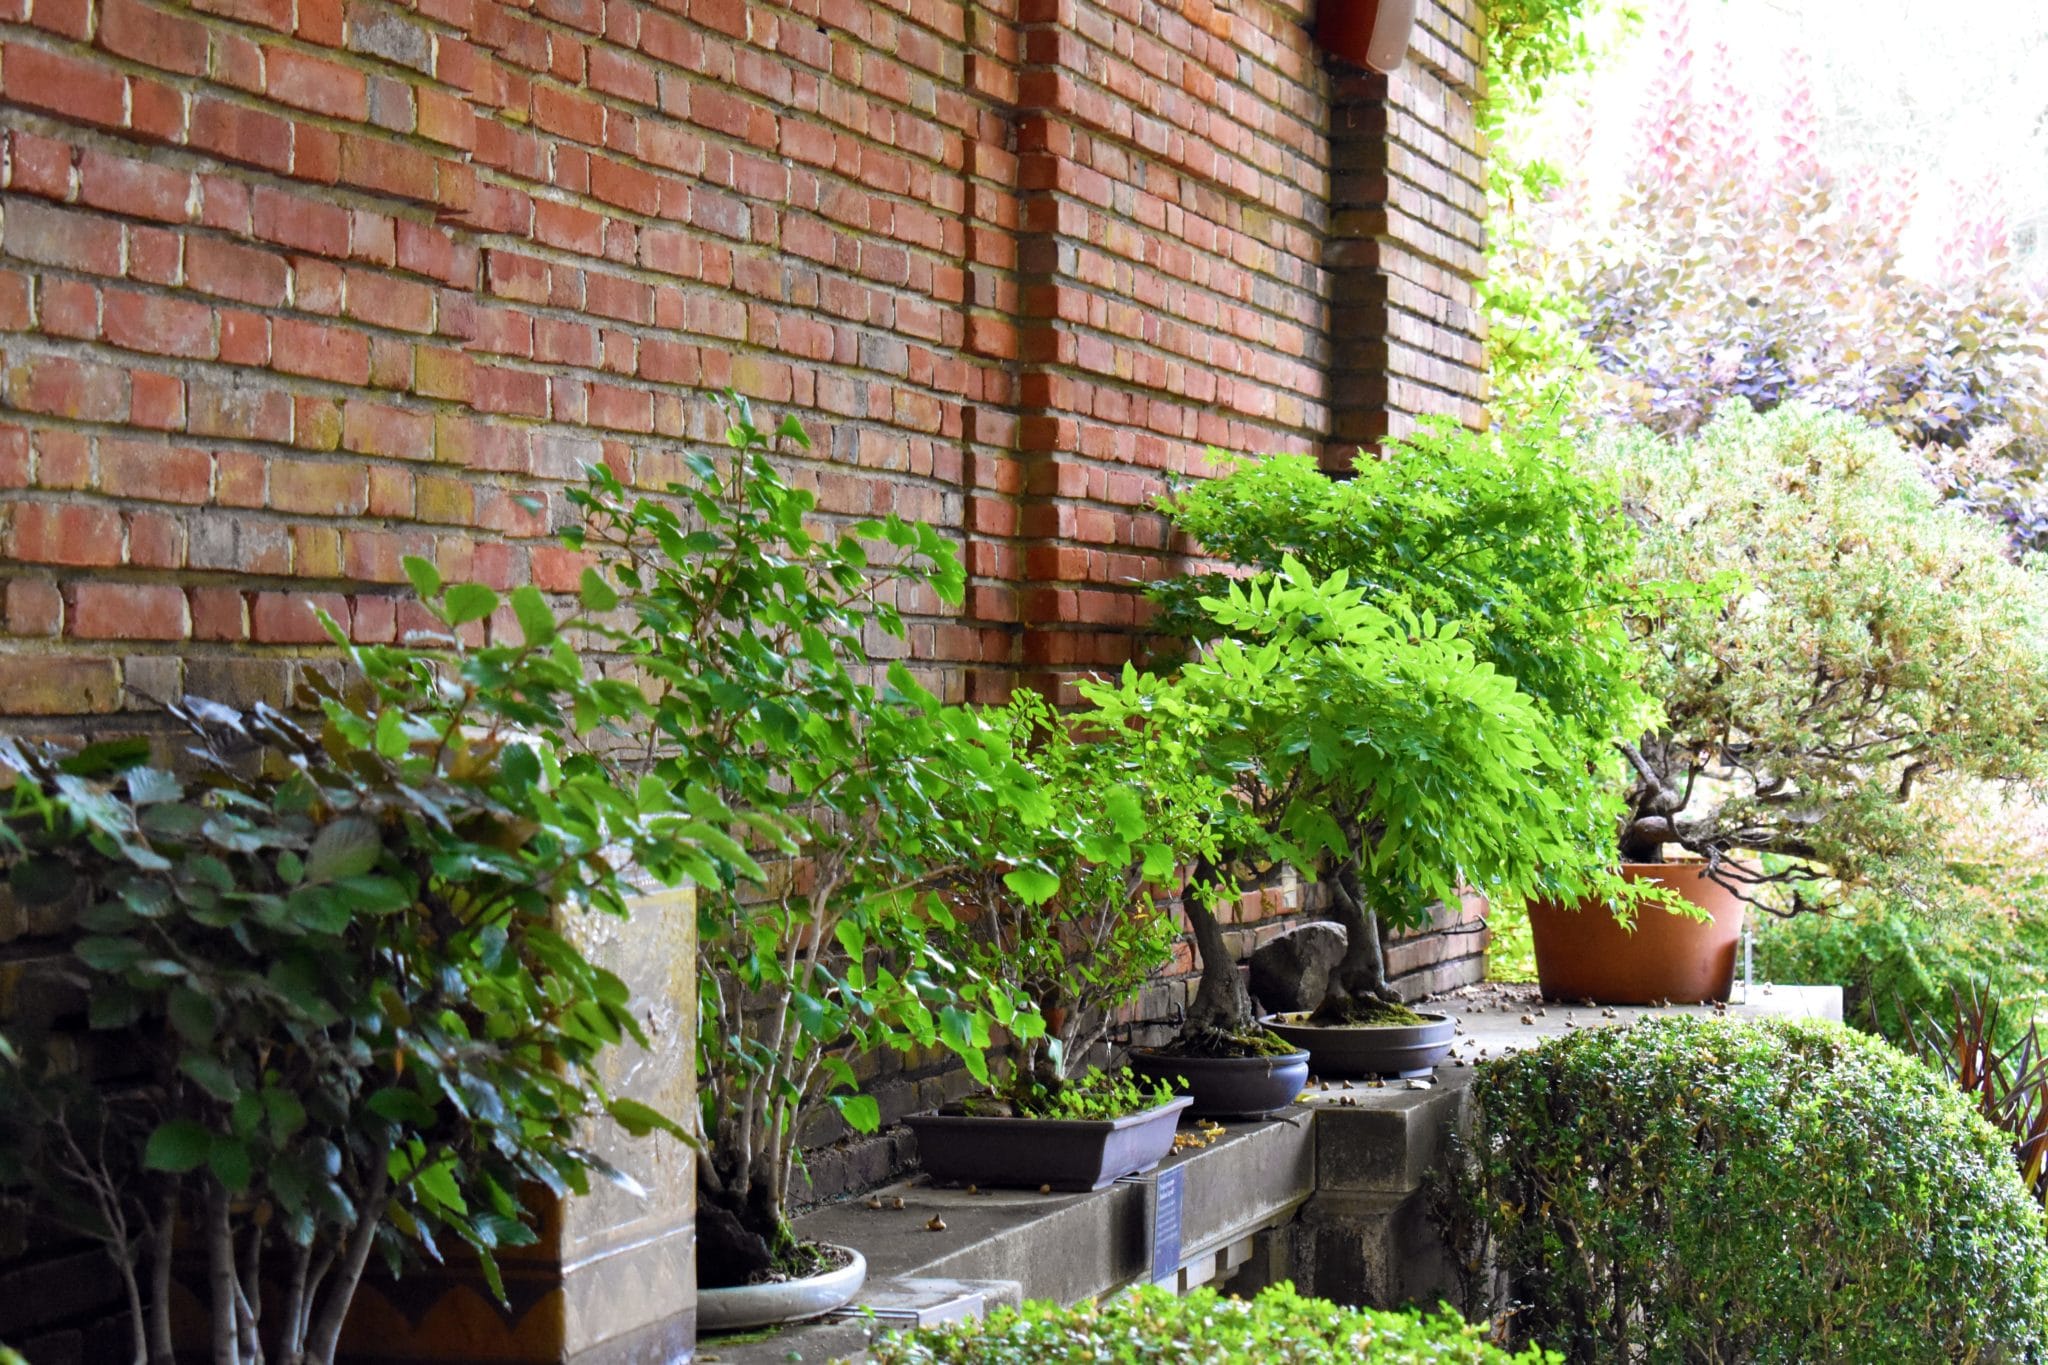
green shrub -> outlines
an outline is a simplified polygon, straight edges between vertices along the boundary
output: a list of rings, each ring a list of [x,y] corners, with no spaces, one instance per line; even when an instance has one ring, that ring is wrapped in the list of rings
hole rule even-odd
[[[1838,915],[1757,916],[1755,971],[1761,981],[1838,985],[1844,989],[1844,1019],[1901,1044],[1907,1043],[1901,1019],[1929,1011],[1946,1016],[1956,995],[1978,985],[2004,1005],[2007,1026],[2019,1032],[2048,1000],[2048,904],[2042,904],[2040,887],[2030,884],[2008,898],[2009,906],[1986,905],[1927,916],[1863,897]]]
[[[2048,1249],[2040,1213],[2013,1172],[2008,1146],[1943,1079],[1884,1043],[1836,1025],[1786,1022],[1744,1025],[1688,1018],[1568,1035],[1485,1067],[1477,1079],[1470,1197],[1518,1306],[1511,1327],[1519,1336],[1564,1348],[1572,1361],[1933,1362],[2048,1359]]]
[[[1160,1288],[1143,1288],[1105,1304],[1063,1308],[1041,1301],[999,1310],[980,1321],[883,1338],[869,1352],[874,1365],[1137,1365],[1141,1362],[1172,1362],[1177,1365],[1348,1365],[1364,1360],[1376,1365],[1512,1365],[1513,1361],[1536,1365],[1556,1358],[1533,1348],[1513,1355],[1487,1343],[1482,1330],[1446,1311],[1431,1315],[1351,1309],[1299,1295],[1282,1283],[1249,1300],[1224,1297],[1204,1288],[1180,1298]]]

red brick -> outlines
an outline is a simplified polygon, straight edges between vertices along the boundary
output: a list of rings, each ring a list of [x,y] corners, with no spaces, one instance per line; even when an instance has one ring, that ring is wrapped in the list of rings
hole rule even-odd
[[[0,76],[9,102],[55,114],[66,119],[118,128],[127,124],[127,95],[125,78],[101,65],[19,42],[0,44]]]
[[[145,371],[131,371],[130,423],[138,428],[169,431],[182,429],[186,419],[184,380],[176,376]]]
[[[203,95],[193,102],[189,138],[192,146],[229,160],[281,173],[289,172],[292,166],[293,130],[291,122],[271,114]]]
[[[72,588],[68,631],[74,638],[114,640],[180,640],[190,635],[191,625],[184,590],[171,585],[100,582],[81,582]]]
[[[289,271],[284,257],[243,246],[228,240],[206,236],[195,236],[187,241],[185,251],[186,280],[195,290],[259,306],[277,308],[286,302]]]
[[[192,7],[200,12],[268,28],[281,33],[290,33],[293,29],[292,14],[293,7],[292,0],[192,0]]]
[[[196,76],[206,73],[208,58],[207,32],[200,23],[153,8],[139,0],[101,0],[97,43],[117,55],[158,68]]]
[[[114,422],[122,420],[128,413],[129,384],[126,372],[107,366],[56,355],[13,359],[5,373],[5,399],[11,406],[25,411],[86,421]]]
[[[18,577],[7,580],[4,598],[6,632],[10,635],[32,637],[55,637],[62,631],[64,609],[63,596],[53,581],[39,578]]]
[[[233,642],[247,639],[249,631],[247,606],[242,593],[234,589],[216,588],[194,588],[189,592],[192,639]]]
[[[358,331],[280,318],[272,323],[272,367],[283,372],[328,380],[337,384],[362,385],[368,382],[370,371],[368,338]]]
[[[42,331],[47,335],[84,340],[98,339],[100,325],[100,293],[93,285],[85,281],[49,276],[42,280],[39,313]]]
[[[367,81],[362,72],[330,60],[275,46],[266,51],[266,94],[283,104],[340,119],[361,122],[368,108]]]
[[[31,201],[15,199],[5,205],[3,247],[7,255],[39,264],[110,276],[122,274],[123,234],[119,223],[76,210],[57,208]]]
[[[323,610],[346,630],[350,619],[347,599],[343,595],[330,593],[310,594],[259,592],[254,595],[250,613],[251,638],[262,643],[297,644],[325,644],[329,639],[316,614]]]
[[[108,437],[99,441],[100,489],[110,495],[147,500],[196,504],[206,502],[211,492],[212,458],[203,450],[158,443],[118,440]]]
[[[267,188],[259,188],[254,191],[251,208],[252,231],[260,238],[284,246],[338,259],[346,256],[350,238],[350,216],[347,210],[329,203],[308,199]]]
[[[113,659],[72,655],[60,656],[26,653],[0,654],[0,697],[5,697],[7,713],[17,716],[55,716],[101,714],[118,710],[122,698],[119,668]]]
[[[286,457],[273,463],[269,471],[269,503],[276,511],[322,516],[359,516],[367,507],[368,476],[366,467],[358,463]]]
[[[121,520],[116,512],[102,505],[36,502],[15,504],[9,513],[5,544],[8,558],[33,563],[78,566],[117,566],[122,560]]]
[[[109,290],[105,294],[103,328],[107,342],[125,349],[189,358],[212,356],[216,352],[212,310],[206,305],[168,296]]]
[[[344,315],[359,321],[388,328],[428,334],[434,330],[435,295],[433,289],[419,283],[373,272],[351,271],[347,273]]]

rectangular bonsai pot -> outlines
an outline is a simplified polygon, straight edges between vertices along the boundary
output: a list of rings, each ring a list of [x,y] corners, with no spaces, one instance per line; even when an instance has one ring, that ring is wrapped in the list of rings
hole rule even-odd
[[[1184,1095],[1151,1109],[1112,1120],[1080,1120],[950,1115],[934,1112],[909,1115],[902,1121],[915,1132],[923,1167],[935,1182],[1080,1191],[1101,1190],[1120,1177],[1148,1170],[1171,1152],[1178,1117],[1193,1101]]]

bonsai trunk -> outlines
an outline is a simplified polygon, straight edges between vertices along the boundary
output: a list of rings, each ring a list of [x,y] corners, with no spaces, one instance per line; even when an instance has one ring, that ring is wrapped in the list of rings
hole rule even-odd
[[[1261,1027],[1253,1008],[1250,993],[1227,946],[1219,922],[1199,892],[1213,882],[1214,869],[1199,863],[1184,893],[1183,904],[1200,959],[1200,982],[1183,1027],[1183,1040],[1216,1047],[1257,1034]]]
[[[795,1241],[765,1182],[747,1179],[720,1181],[699,1179],[696,1224],[699,1278],[706,1287],[742,1286],[772,1271]]]
[[[1347,953],[1332,972],[1325,998],[1316,1012],[1317,1016],[1346,1014],[1352,1006],[1370,1000],[1399,1005],[1402,1001],[1387,982],[1384,951],[1376,913],[1366,902],[1359,885],[1357,860],[1351,857],[1340,866],[1331,882],[1338,916],[1347,931]]]

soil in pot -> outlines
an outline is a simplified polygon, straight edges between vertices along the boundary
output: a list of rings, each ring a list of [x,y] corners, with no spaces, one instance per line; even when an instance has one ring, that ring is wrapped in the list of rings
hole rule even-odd
[[[764,1279],[757,1283],[724,1287],[698,1287],[698,1328],[706,1333],[738,1331],[804,1320],[845,1307],[863,1287],[867,1270],[865,1259],[856,1249],[827,1244],[811,1244],[799,1250],[811,1253],[816,1267],[810,1274]]]
[[[1129,1055],[1129,1069],[1142,1078],[1169,1085],[1192,1099],[1191,1115],[1214,1118],[1261,1118],[1296,1101],[1309,1076],[1309,1054],[1263,1029],[1250,1037],[1224,1039],[1220,1046],[1212,1034],[1197,1040],[1181,1038],[1158,1048],[1137,1048]]]
[[[1429,1075],[1450,1051],[1456,1027],[1450,1016],[1412,1011],[1403,1007],[1361,1002],[1338,1017],[1379,1021],[1325,1023],[1323,1010],[1312,1017],[1277,1017],[1266,1022],[1273,1032],[1311,1054],[1311,1068],[1318,1076],[1369,1076],[1416,1077]]]
[[[1650,904],[1636,910],[1633,931],[1622,927],[1604,901],[1590,900],[1574,907],[1532,901],[1529,916],[1539,981],[1545,999],[1636,1005],[1726,1001],[1730,996],[1745,906],[1736,893],[1707,877],[1705,863],[1625,863],[1620,871],[1627,880],[1663,886],[1709,912],[1711,919],[1699,920]]]

